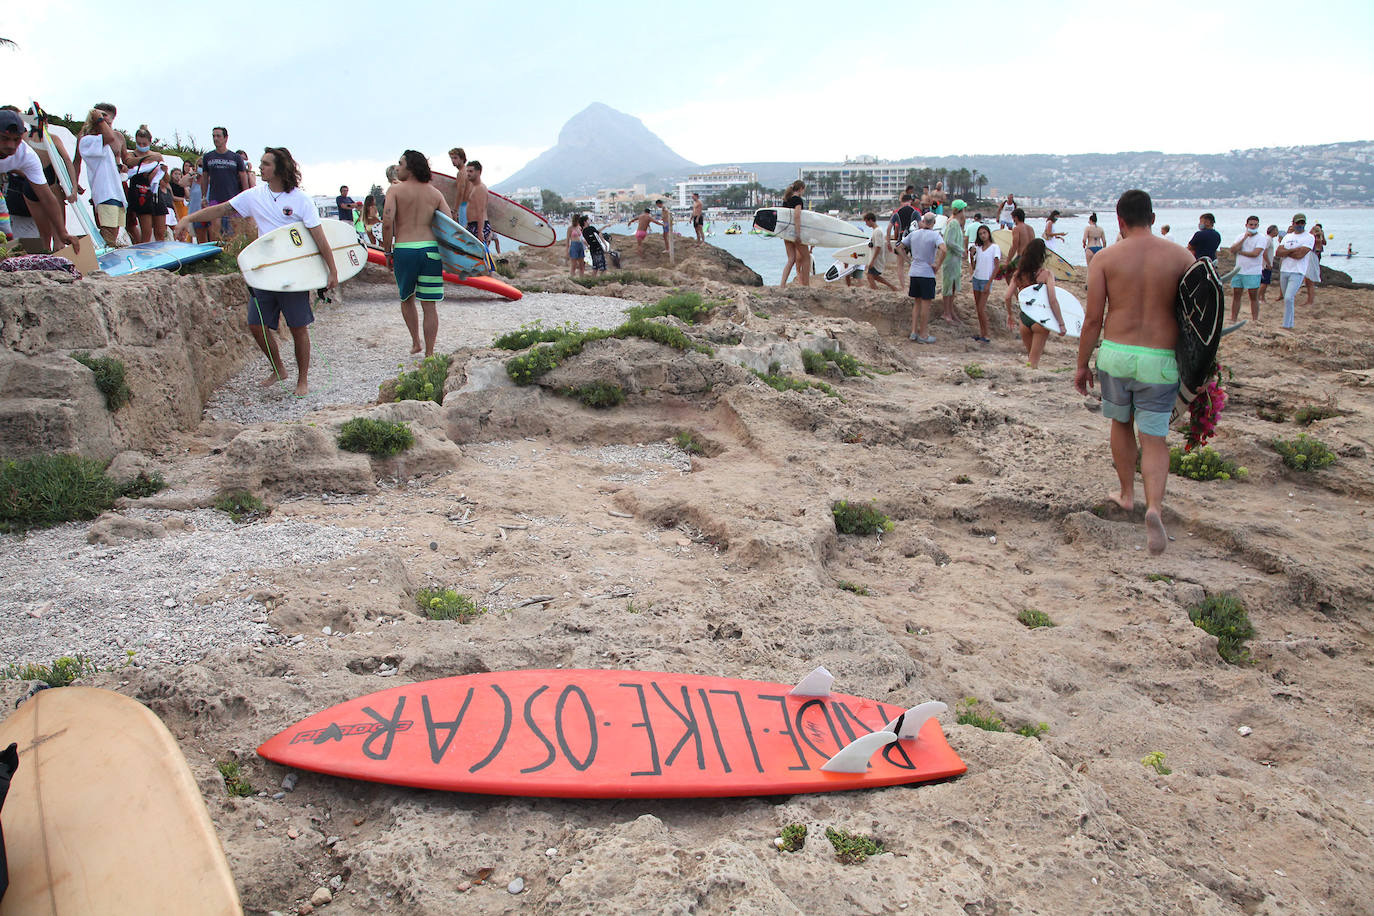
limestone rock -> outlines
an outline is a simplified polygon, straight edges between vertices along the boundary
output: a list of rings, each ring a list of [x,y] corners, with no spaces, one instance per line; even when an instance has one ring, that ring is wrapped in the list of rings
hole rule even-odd
[[[226,450],[227,468],[220,473],[220,490],[247,490],[256,494],[267,493],[277,497],[325,492],[342,493],[371,493],[376,489],[373,471],[367,456],[339,451],[331,430],[316,426],[294,425],[248,428],[235,437]]]
[[[125,540],[138,540],[166,537],[166,529],[158,522],[143,519],[127,517],[114,513],[107,512],[99,517],[88,530],[87,541],[92,544],[115,544]]]

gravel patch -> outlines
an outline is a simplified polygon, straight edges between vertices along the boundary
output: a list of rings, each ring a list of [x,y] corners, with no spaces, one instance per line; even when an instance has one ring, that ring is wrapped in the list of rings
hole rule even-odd
[[[420,357],[410,354],[410,336],[400,315],[394,288],[373,285],[347,288],[343,298],[330,304],[316,303],[316,321],[311,326],[312,353],[309,394],[303,398],[294,397],[295,367],[289,335],[279,341],[289,380],[264,389],[258,384],[270,371],[265,357],[258,355],[213,394],[204,411],[207,418],[249,424],[297,419],[323,407],[368,405],[374,403],[381,383],[420,363]],[[436,349],[441,354],[462,347],[488,347],[496,336],[540,319],[551,327],[571,321],[584,328],[617,326],[625,321],[624,309],[639,303],[619,298],[558,293],[528,293],[515,303],[472,290],[449,291],[439,306],[439,334]]]
[[[358,552],[360,542],[385,535],[386,531],[315,524],[293,520],[238,526],[222,513],[208,509],[185,513],[134,509],[123,514],[158,522],[175,514],[194,530],[170,530],[165,538],[126,541],[112,546],[86,544],[87,523],[72,523],[20,536],[0,536],[0,665],[29,662],[48,664],[59,656],[83,654],[103,666],[125,663],[132,649],[135,663],[187,664],[214,650],[236,645],[274,643],[282,639],[268,623],[264,606],[250,596],[270,584],[255,574],[256,570],[314,566]]]

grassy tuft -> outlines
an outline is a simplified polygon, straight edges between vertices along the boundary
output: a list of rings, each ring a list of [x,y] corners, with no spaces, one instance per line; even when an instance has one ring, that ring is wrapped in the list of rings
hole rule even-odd
[[[431,620],[456,620],[461,623],[468,623],[482,614],[484,610],[473,602],[471,598],[451,588],[422,589],[416,593],[416,604]]]
[[[825,382],[797,379],[787,375],[781,374],[779,364],[773,362],[768,373],[762,373],[756,370],[750,370],[753,374],[767,385],[777,391],[801,391],[810,388],[814,388],[821,391],[828,396],[843,400],[835,389]]]
[[[217,764],[217,768],[223,780],[228,794],[234,797],[245,797],[253,795],[255,791],[253,787],[243,775],[240,765],[233,761],[224,761]]]
[[[125,367],[122,361],[111,357],[92,357],[89,352],[83,351],[71,354],[73,359],[85,366],[93,372],[95,384],[105,398],[107,409],[112,412],[117,411],[132,399],[132,393],[127,384]]]
[[[1165,756],[1164,752],[1154,751],[1149,753],[1140,760],[1143,766],[1154,769],[1157,774],[1162,775],[1169,775],[1174,771],[1165,764]]]
[[[985,710],[979,700],[974,697],[968,697],[961,701],[956,708],[956,724],[968,724],[984,730],[995,732],[1006,732],[1006,723],[991,710]]]
[[[24,681],[40,681],[52,687],[65,687],[84,676],[96,674],[99,669],[89,658],[79,654],[75,656],[63,656],[55,659],[51,665],[35,664],[19,665],[12,663],[0,672],[0,679],[10,679]]]
[[[110,508],[121,494],[120,486],[104,474],[104,463],[76,455],[60,454],[38,456],[16,461],[5,461],[0,467],[0,531],[9,533],[54,526],[68,521],[93,519]]]
[[[585,288],[592,288],[603,285],[617,283],[629,285],[633,284],[662,287],[669,286],[668,282],[651,272],[628,270],[574,278],[573,282]]]
[[[1306,405],[1297,409],[1293,416],[1294,423],[1304,426],[1308,426],[1321,420],[1339,416],[1339,412],[1333,402],[1316,405]]]
[[[248,523],[266,516],[271,511],[262,500],[248,491],[230,491],[220,495],[213,504],[213,508],[229,515],[235,523]]]
[[[805,372],[812,375],[823,375],[828,372],[829,364],[822,353],[804,348],[801,352],[802,361]]]
[[[1018,622],[1030,629],[1052,627],[1057,626],[1048,615],[1041,611],[1033,609],[1024,609],[1018,613],[1017,618]]]
[[[675,436],[673,441],[679,449],[690,455],[705,455],[705,450],[694,434],[690,431],[683,430],[678,432]]]
[[[1242,479],[1248,476],[1248,469],[1224,458],[1210,446],[1204,446],[1201,450],[1194,452],[1186,452],[1178,446],[1172,446],[1170,450],[1170,473],[1200,481]]]
[[[688,324],[697,324],[710,314],[712,306],[703,302],[700,294],[693,292],[677,292],[664,297],[652,306],[635,306],[627,309],[627,314],[631,320],[673,316]]]
[[[832,504],[832,513],[836,530],[842,534],[868,535],[884,533],[893,530],[894,524],[889,517],[877,510],[875,500],[873,505],[853,505],[843,499]]]
[[[1243,644],[1255,635],[1255,631],[1242,602],[1235,595],[1219,594],[1211,596],[1188,608],[1189,618],[1195,625],[1218,639],[1218,655],[1230,664],[1241,665],[1251,663],[1250,651]]]
[[[1145,576],[1147,582],[1163,582],[1169,584],[1173,584],[1175,581],[1173,577],[1167,574],[1157,573],[1150,573]]]
[[[136,476],[122,485],[122,495],[131,499],[139,499],[151,496],[166,488],[167,484],[160,472],[155,471],[150,474],[141,470]]]
[[[1041,722],[1039,723],[1029,723],[1020,727],[1015,729],[1015,733],[1024,737],[1037,738],[1044,734],[1048,733],[1049,727],[1047,723]]]
[[[499,336],[493,342],[493,347],[512,351],[523,350],[537,343],[549,343],[579,332],[579,327],[574,323],[567,323],[554,327],[545,327],[540,319],[522,326],[518,329]]]
[[[974,363],[963,366],[963,372],[971,379],[983,379],[986,375],[986,371],[980,364]]]
[[[875,856],[885,852],[882,843],[870,837],[828,827],[825,835],[835,849],[837,859],[844,864],[859,864],[871,856]]]
[[[400,373],[397,377],[394,396],[396,401],[407,400],[432,401],[443,404],[444,387],[450,364],[450,357],[446,355],[433,355],[425,358],[415,370]]]
[[[1273,439],[1272,446],[1280,455],[1285,466],[1300,471],[1315,471],[1335,463],[1337,457],[1324,443],[1304,433],[1291,440]]]
[[[780,833],[781,842],[780,850],[787,852],[798,852],[804,847],[808,830],[805,825],[798,823],[792,823],[783,827]]]
[[[414,435],[406,423],[387,421],[364,417],[356,417],[344,423],[337,438],[339,448],[356,453],[364,453],[383,458],[397,455],[413,446],[415,440]]]
[[[581,386],[564,390],[563,393],[580,401],[583,405],[595,409],[606,409],[617,406],[625,400],[625,392],[620,386],[610,383],[598,381],[585,384]]]
[[[256,239],[256,233],[241,233],[221,242],[222,253],[180,268],[179,273],[187,275],[227,275],[240,273],[237,258],[239,253]]]
[[[866,587],[847,580],[837,580],[836,584],[838,588],[860,596],[869,596],[870,592]]]

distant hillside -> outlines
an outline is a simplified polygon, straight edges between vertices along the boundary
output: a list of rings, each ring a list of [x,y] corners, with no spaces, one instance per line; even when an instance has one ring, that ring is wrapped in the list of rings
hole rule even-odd
[[[601,103],[593,103],[568,121],[560,131],[557,143],[510,177],[495,186],[498,192],[533,186],[552,189],[566,195],[638,183],[654,184],[656,176],[691,172],[695,164],[674,152],[637,118],[615,110]]]

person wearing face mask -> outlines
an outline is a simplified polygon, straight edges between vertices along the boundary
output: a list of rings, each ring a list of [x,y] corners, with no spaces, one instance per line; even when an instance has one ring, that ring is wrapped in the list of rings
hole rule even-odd
[[[1259,320],[1258,293],[1261,283],[1266,245],[1265,237],[1260,234],[1258,216],[1251,215],[1247,219],[1244,233],[1229,247],[1229,251],[1236,256],[1236,270],[1231,280],[1232,296],[1231,321],[1237,321],[1243,290],[1249,293],[1252,320]]]
[[[140,126],[135,135],[135,148],[125,154],[125,163],[128,169],[129,210],[136,216],[135,231],[131,233],[135,244],[152,241],[164,241],[166,237],[166,222],[167,208],[160,198],[161,183],[167,180],[167,174],[162,155],[151,150],[152,135],[146,124]]]
[[[125,225],[127,202],[120,173],[119,163],[123,161],[125,142],[124,136],[113,128],[113,121],[117,113],[114,104],[100,103],[89,111],[78,138],[77,174],[72,177],[74,181],[80,181],[79,173],[83,164],[88,169],[91,198],[94,205],[97,226],[106,244],[112,246],[116,244],[120,227]]]
[[[1214,260],[1221,243],[1221,236],[1215,229],[1215,216],[1210,213],[1203,213],[1199,219],[1198,230],[1190,240],[1187,247],[1196,259],[1206,258]]]
[[[1263,256],[1263,268],[1261,274],[1261,283],[1259,291],[1259,302],[1267,302],[1267,294],[1272,279],[1275,247],[1279,236],[1277,225],[1272,224],[1265,230],[1266,244]]]

